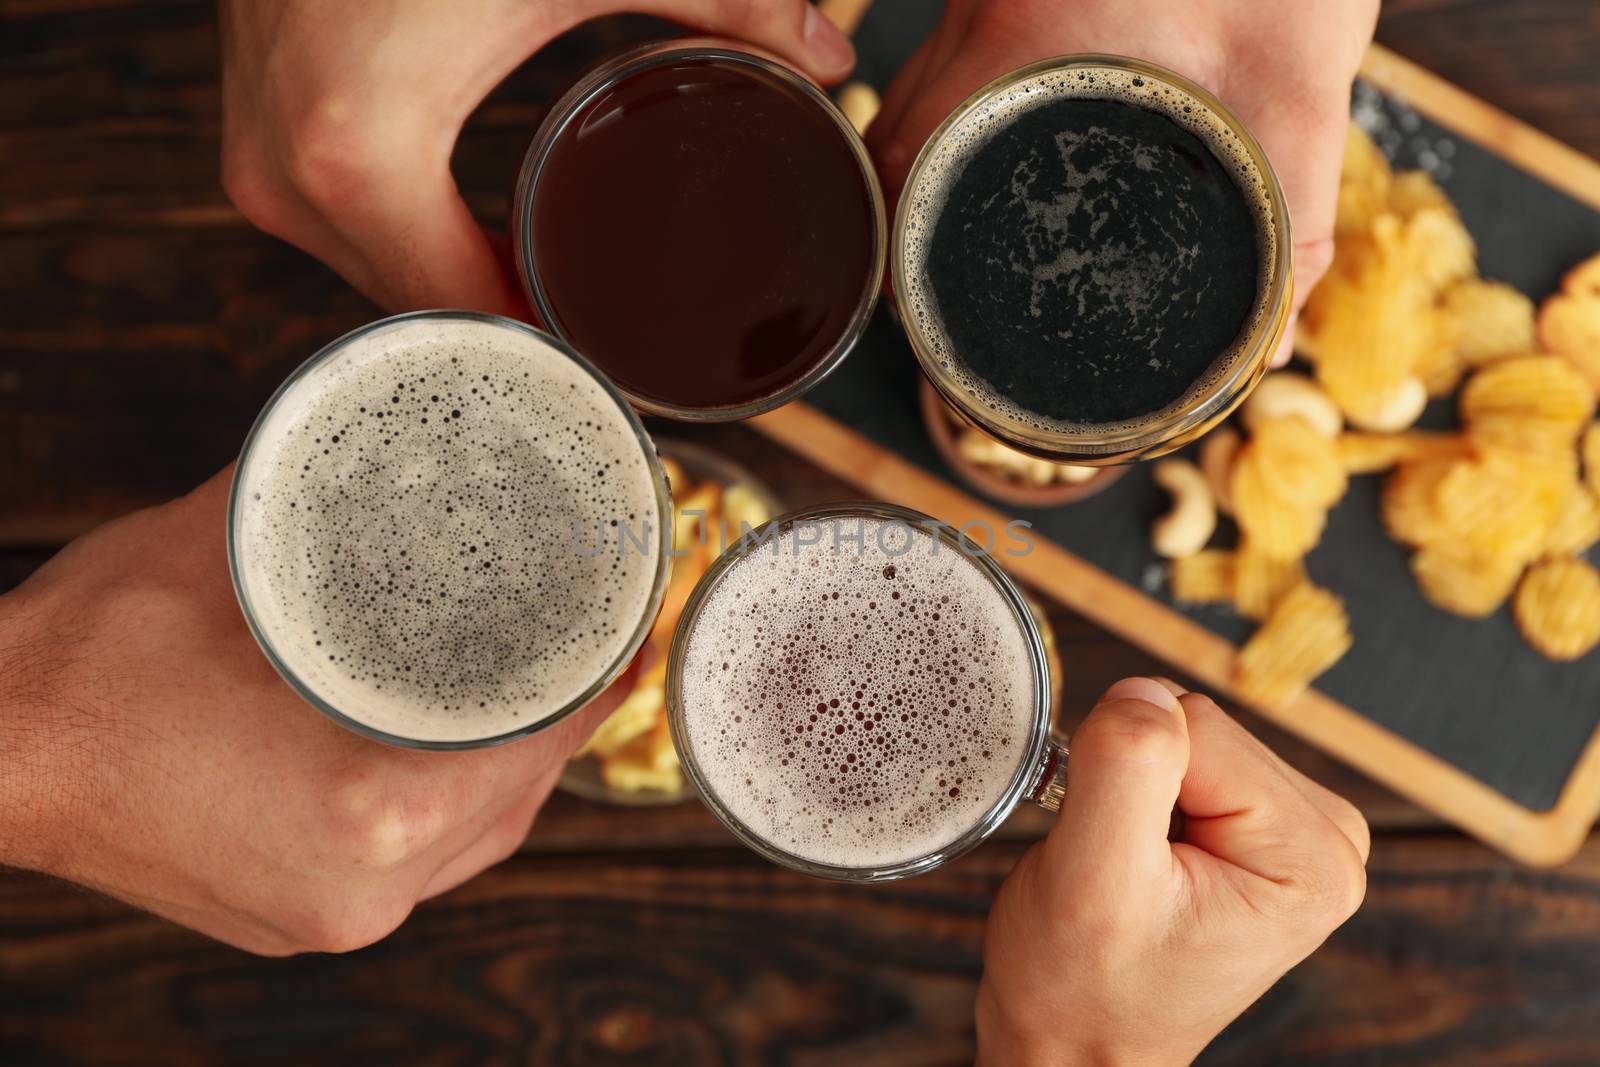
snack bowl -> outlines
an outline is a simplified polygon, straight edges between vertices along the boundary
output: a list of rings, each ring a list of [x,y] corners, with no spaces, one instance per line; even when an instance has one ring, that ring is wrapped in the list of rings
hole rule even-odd
[[[1110,485],[1125,472],[1127,466],[1106,466],[1073,468],[1085,472],[1080,480],[1035,484],[1019,474],[1012,476],[993,463],[979,462],[971,455],[971,445],[975,444],[995,454],[1015,458],[1019,464],[1061,466],[1017,452],[970,423],[946,403],[940,393],[925,377],[919,382],[919,399],[922,416],[929,435],[942,458],[968,486],[995,500],[1022,507],[1046,508],[1069,504],[1093,495]]]
[[[635,807],[677,804],[694,796],[694,789],[679,769],[667,724],[664,682],[668,649],[679,613],[699,578],[723,550],[741,535],[741,518],[752,527],[784,510],[771,490],[747,470],[710,449],[686,441],[658,438],[656,444],[672,484],[675,556],[661,611],[640,654],[629,695],[567,764],[557,784],[561,790],[590,801]]]

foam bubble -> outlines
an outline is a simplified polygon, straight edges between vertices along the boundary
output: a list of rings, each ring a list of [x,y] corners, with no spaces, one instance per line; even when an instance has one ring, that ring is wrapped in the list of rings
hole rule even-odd
[[[1026,635],[1010,604],[971,560],[923,530],[877,519],[846,519],[809,545],[797,527],[745,555],[727,571],[702,607],[685,652],[682,694],[686,736],[708,787],[735,818],[765,840],[798,857],[842,867],[874,868],[912,860],[950,846],[1004,797],[1029,750],[1035,710],[1034,677]],[[847,540],[860,522],[861,551]],[[836,548],[832,529],[844,531]]]
[[[1240,135],[1205,102],[1166,81],[1129,70],[1106,67],[1067,67],[1044,70],[1001,89],[972,108],[932,146],[915,182],[902,194],[906,221],[901,230],[901,252],[910,323],[940,366],[976,405],[1044,433],[1099,437],[1165,422],[1176,413],[1190,410],[1234,375],[1272,309],[1278,236],[1269,186]],[[1125,423],[1078,424],[1051,419],[1018,404],[966,367],[944,328],[927,265],[936,225],[950,192],[972,158],[997,133],[1027,111],[1070,98],[1117,100],[1158,112],[1205,143],[1236,182],[1255,220],[1261,268],[1258,292],[1238,341],[1175,401],[1156,412]]]
[[[577,697],[620,658],[647,610],[660,557],[655,479],[642,444],[617,402],[582,367],[554,346],[520,330],[475,320],[436,318],[404,322],[361,337],[293,383],[264,419],[240,476],[234,548],[249,606],[278,656],[309,689],[348,717],[390,734],[420,740],[475,741],[539,722]],[[622,526],[658,534],[619,547]]]

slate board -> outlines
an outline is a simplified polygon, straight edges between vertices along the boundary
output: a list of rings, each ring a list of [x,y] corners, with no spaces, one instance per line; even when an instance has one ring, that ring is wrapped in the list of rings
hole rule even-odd
[[[1403,550],[1384,535],[1377,515],[1379,477],[1353,478],[1351,491],[1332,513],[1324,538],[1307,562],[1313,578],[1346,598],[1356,642],[1354,649],[1316,684],[1333,698],[1481,781],[1518,805],[1540,812],[1553,807],[1583,747],[1600,724],[1600,651],[1570,665],[1542,659],[1518,636],[1507,609],[1484,621],[1466,621],[1431,608],[1418,593]],[[1556,288],[1567,267],[1600,249],[1600,213],[1365,86],[1357,86],[1356,110],[1364,118],[1386,118],[1387,147],[1399,167],[1414,167],[1427,152],[1478,244],[1483,275],[1509,282],[1538,300]],[[918,369],[904,334],[882,308],[861,345],[834,375],[806,398],[809,404],[918,466],[957,481],[928,440],[917,406]],[[1110,574],[1170,604],[1160,562],[1148,548],[1148,525],[1164,508],[1164,497],[1140,467],[1091,500],[1047,511],[1004,509],[1032,522],[1040,533]],[[907,0],[879,0],[856,33],[861,77],[882,89],[937,19],[938,6]],[[1237,644],[1252,627],[1221,608],[1178,608],[1191,618]],[[1445,427],[1453,421],[1447,401],[1430,407],[1424,424]]]

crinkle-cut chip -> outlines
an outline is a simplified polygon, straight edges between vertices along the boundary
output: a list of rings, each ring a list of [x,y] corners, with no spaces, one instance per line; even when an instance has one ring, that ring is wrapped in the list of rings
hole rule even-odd
[[[1587,485],[1574,480],[1567,483],[1546,536],[1542,554],[1553,556],[1581,554],[1600,540],[1600,498]]]
[[[1427,172],[1418,169],[1395,173],[1389,187],[1388,207],[1403,218],[1410,218],[1427,209],[1440,209],[1453,213],[1455,209],[1448,197]]]
[[[1376,473],[1387,470],[1402,462],[1430,458],[1450,459],[1467,453],[1471,446],[1463,435],[1436,431],[1409,430],[1396,433],[1375,433],[1360,431],[1344,431],[1334,442],[1341,463],[1348,474]]]
[[[1471,277],[1457,282],[1444,293],[1443,306],[1458,326],[1458,355],[1467,366],[1478,366],[1497,360],[1531,352],[1535,346],[1534,304],[1525,294],[1504,283]]]
[[[1411,568],[1425,598],[1441,610],[1468,618],[1483,618],[1493,613],[1511,593],[1522,571],[1522,563],[1494,556],[1481,556],[1454,544],[1427,545],[1412,556]]]
[[[1560,502],[1561,486],[1536,476],[1527,466],[1496,456],[1455,460],[1434,491],[1437,514],[1456,542],[1474,553],[1523,564],[1538,557]]]
[[[1268,481],[1281,497],[1309,509],[1328,508],[1343,496],[1347,488],[1347,478],[1332,438],[1320,434],[1300,417],[1280,417],[1262,420],[1256,425],[1250,441],[1241,453],[1244,461],[1259,464]]]
[[[1326,508],[1301,506],[1280,493],[1261,461],[1261,452],[1253,441],[1244,447],[1234,465],[1231,484],[1235,520],[1254,550],[1277,559],[1295,559],[1305,555],[1319,540],[1326,518]]]
[[[1422,380],[1430,397],[1444,396],[1454,391],[1464,373],[1465,365],[1459,351],[1460,339],[1460,328],[1456,320],[1442,309],[1437,307],[1425,309],[1420,315],[1425,328],[1419,326],[1419,347],[1415,359],[1414,374]]]
[[[1468,431],[1467,437],[1475,454],[1486,457],[1496,457],[1521,465],[1529,475],[1555,482],[1577,476],[1578,463],[1570,429],[1558,424],[1520,418],[1501,417],[1479,419]]]
[[[1285,559],[1276,558],[1254,550],[1247,541],[1234,555],[1233,565],[1234,577],[1233,599],[1235,608],[1239,614],[1249,619],[1260,620],[1266,618],[1283,594],[1304,582],[1306,576],[1303,560],[1299,558]]]
[[[1477,371],[1462,390],[1459,407],[1462,419],[1470,427],[1483,420],[1501,417],[1543,422],[1568,429],[1571,439],[1594,414],[1596,400],[1594,388],[1565,360],[1555,355],[1532,355],[1501,360]]]
[[[665,707],[665,688],[663,684],[637,686],[596,729],[589,739],[577,752],[577,756],[595,754],[604,757],[619,750],[635,739],[649,732],[660,719]]]
[[[610,788],[626,792],[633,792],[650,789],[676,793],[683,785],[683,775],[664,718],[656,727],[601,759],[601,776]]]
[[[1543,561],[1528,570],[1517,590],[1513,604],[1515,619],[1524,636],[1537,651],[1552,660],[1571,660],[1581,657],[1600,643],[1600,574],[1586,561],[1573,557],[1558,557]]]
[[[1600,254],[1595,254],[1571,268],[1563,278],[1563,289],[1566,293],[1580,296],[1589,294],[1600,297]]]
[[[1592,423],[1583,431],[1580,441],[1579,449],[1582,459],[1582,468],[1584,481],[1593,493],[1600,496],[1600,423]]]
[[[1235,553],[1222,549],[1204,549],[1198,553],[1172,560],[1169,571],[1169,581],[1172,594],[1176,600],[1189,603],[1229,602],[1233,599],[1235,583]]]
[[[1559,353],[1572,363],[1594,387],[1600,388],[1600,295],[1563,293],[1548,298],[1541,307],[1537,322],[1537,333],[1542,346],[1553,352]]]
[[[1381,151],[1359,127],[1352,122],[1348,128],[1344,155],[1342,160],[1335,230],[1339,236],[1364,233],[1378,213],[1386,209],[1392,170]]]
[[[1385,483],[1381,499],[1380,511],[1386,529],[1393,540],[1414,546],[1438,542],[1451,537],[1451,531],[1442,518],[1437,502],[1437,489],[1456,461],[1447,458],[1431,458],[1401,464]]]
[[[1261,628],[1243,645],[1236,660],[1236,678],[1241,696],[1264,705],[1278,704],[1297,696],[1309,683],[1339,660],[1353,644],[1343,603],[1334,595],[1305,581],[1283,595]]]
[[[1408,217],[1406,223],[1406,244],[1418,279],[1436,294],[1457,280],[1471,276],[1476,272],[1475,246],[1470,234],[1452,207],[1446,206],[1424,206]]]
[[[1345,147],[1341,161],[1340,184],[1355,184],[1362,183],[1380,185],[1386,190],[1391,180],[1392,172],[1386,156],[1366,132],[1353,121],[1348,125]]]

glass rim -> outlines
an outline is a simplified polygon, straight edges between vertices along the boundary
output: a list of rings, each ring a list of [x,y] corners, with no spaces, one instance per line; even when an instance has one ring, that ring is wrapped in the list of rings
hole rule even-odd
[[[1130,57],[1101,53],[1074,53],[1040,60],[1000,75],[974,91],[943,119],[922,145],[911,166],[901,192],[892,229],[889,269],[896,308],[922,372],[951,406],[985,432],[1022,451],[1051,460],[1102,464],[1161,455],[1202,435],[1233,411],[1265,373],[1287,327],[1293,295],[1293,251],[1291,222],[1279,180],[1259,142],[1239,117],[1206,88],[1163,66]],[[1039,75],[1085,68],[1104,69],[1146,77],[1193,98],[1237,138],[1266,189],[1275,247],[1260,320],[1247,335],[1236,365],[1192,405],[1178,408],[1157,422],[1111,429],[1103,433],[1043,430],[1011,416],[982,408],[940,363],[909,305],[905,240],[913,192],[943,137],[996,96]]]
[[[595,65],[558,99],[542,121],[524,157],[514,194],[511,224],[513,256],[522,286],[541,323],[552,333],[571,344],[548,297],[535,260],[532,242],[534,201],[548,155],[580,109],[626,75],[682,59],[716,59],[746,64],[781,79],[811,99],[832,121],[857,162],[868,197],[873,223],[872,258],[863,292],[844,330],[832,348],[800,378],[763,397],[738,403],[703,406],[680,405],[637,393],[618,382],[618,388],[636,408],[649,414],[689,422],[719,422],[741,420],[776,408],[810,391],[836,370],[859,342],[873,317],[886,268],[888,218],[881,185],[868,150],[848,118],[815,82],[774,55],[748,44],[716,36],[669,38],[632,47]]]
[[[664,597],[670,564],[672,494],[653,441],[626,400],[605,376],[564,341],[530,325],[495,314],[455,309],[428,309],[392,315],[358,327],[323,345],[284,379],[261,408],[246,435],[230,482],[226,528],[227,559],[233,588],[247,626],[266,659],[296,693],[323,714],[356,733],[398,747],[424,750],[447,751],[494,747],[543,731],[585,706],[625,671],[649,634]],[[621,412],[643,453],[656,495],[658,528],[658,558],[649,598],[628,642],[602,675],[561,708],[537,720],[499,734],[467,739],[416,739],[372,726],[337,708],[297,675],[280,653],[256,615],[239,559],[238,544],[241,488],[261,432],[279,404],[297,384],[315,370],[339,357],[350,345],[373,335],[419,323],[441,321],[474,322],[527,334],[567,357],[598,383]]]
[[[865,883],[895,880],[930,871],[967,853],[988,838],[1032,790],[1050,748],[1051,706],[1049,665],[1040,631],[1025,596],[988,552],[950,524],[909,508],[882,502],[855,501],[817,505],[788,512],[765,522],[725,550],[694,586],[675,628],[669,652],[666,687],[669,726],[682,769],[707,808],[740,842],[773,863],[813,876],[838,881]],[[784,850],[749,828],[725,806],[706,780],[687,734],[682,687],[687,645],[706,601],[727,572],[751,551],[757,551],[797,523],[852,519],[869,518],[896,521],[929,531],[975,566],[1007,604],[1025,641],[1033,683],[1031,727],[1025,750],[1000,797],[961,835],[938,849],[907,860],[875,867],[855,867],[810,860]]]

